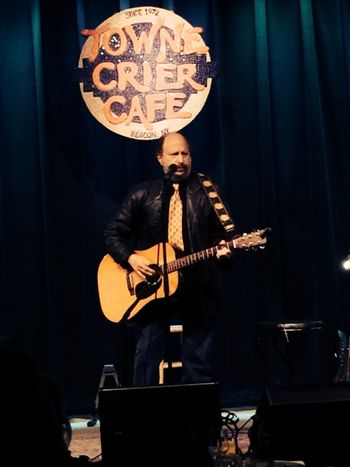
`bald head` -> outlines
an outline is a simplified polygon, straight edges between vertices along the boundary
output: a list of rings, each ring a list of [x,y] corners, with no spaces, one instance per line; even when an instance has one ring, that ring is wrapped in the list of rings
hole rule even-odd
[[[175,164],[176,166],[176,170],[173,177],[173,180],[179,181],[187,178],[191,171],[191,162],[192,162],[189,144],[186,138],[178,132],[165,134],[159,141],[159,146],[157,150],[157,158],[165,173],[167,173],[170,165]]]

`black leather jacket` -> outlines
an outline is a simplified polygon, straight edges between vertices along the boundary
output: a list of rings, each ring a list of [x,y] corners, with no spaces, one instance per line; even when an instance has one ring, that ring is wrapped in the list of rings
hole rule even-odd
[[[121,207],[106,227],[105,234],[105,241],[108,253],[112,256],[114,260],[125,268],[129,267],[127,260],[135,250],[145,250],[162,241],[163,237],[163,225],[167,225],[167,215],[162,216],[162,205],[166,206],[163,211],[167,213],[169,200],[171,193],[164,193],[167,188],[163,179],[158,179],[145,182],[133,188],[126,197]],[[184,218],[185,226],[184,230],[185,250],[184,255],[194,253],[211,247],[225,237],[225,231],[210,203],[206,194],[196,174],[192,173],[185,181],[180,183],[180,193],[184,202]],[[217,259],[211,259],[183,270],[187,275],[186,282],[190,284],[191,292],[193,295],[193,288],[205,298],[212,294],[216,277]]]
[[[167,225],[167,216],[168,204],[171,193],[164,194],[165,187],[162,178],[145,182],[133,188],[126,197],[120,209],[111,220],[105,231],[105,240],[108,252],[116,261],[125,267],[129,256],[136,250],[144,250],[162,241],[163,224]],[[184,183],[184,187],[180,189],[185,200],[185,216],[186,253],[192,253],[210,247],[226,236],[225,232],[214,211],[196,175],[192,173]],[[162,207],[164,198],[165,216],[162,218]]]

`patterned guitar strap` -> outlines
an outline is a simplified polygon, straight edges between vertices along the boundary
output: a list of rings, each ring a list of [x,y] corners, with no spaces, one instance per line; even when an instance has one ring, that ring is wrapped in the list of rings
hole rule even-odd
[[[228,211],[213,184],[210,178],[206,175],[202,173],[196,173],[205,191],[212,206],[224,228],[227,233],[230,234],[234,231],[235,225]]]

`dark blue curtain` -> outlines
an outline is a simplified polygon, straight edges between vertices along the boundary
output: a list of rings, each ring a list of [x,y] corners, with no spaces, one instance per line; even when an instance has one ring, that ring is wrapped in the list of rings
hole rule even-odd
[[[222,186],[240,234],[269,225],[272,229],[265,251],[236,253],[222,284],[225,294],[224,313],[220,321],[223,405],[252,404],[268,378],[285,379],[284,345],[258,323],[297,323],[322,322],[322,333],[327,335],[325,346],[317,331],[289,333],[287,337],[293,342],[294,371],[306,382],[317,382],[330,357],[335,329],[349,330],[350,276],[339,265],[350,249],[350,104],[350,2],[345,0],[238,0],[233,2],[173,0],[146,4],[171,9],[195,26],[202,26],[211,57],[220,64],[207,101],[199,115],[184,129],[192,142],[194,169],[209,173]],[[130,383],[130,363],[133,351],[132,330],[115,327],[103,317],[99,304],[96,276],[98,266],[104,254],[103,229],[131,185],[159,174],[152,142],[131,140],[109,131],[92,117],[82,98],[77,77],[78,60],[85,39],[79,32],[84,28],[93,28],[121,9],[142,6],[144,2],[129,1],[63,0],[56,5],[44,0],[2,0],[0,8],[0,107],[1,129],[0,137],[1,289],[0,334],[14,338],[33,355],[43,369],[55,374],[63,382],[68,408],[73,412],[91,410],[104,363],[114,363],[123,383]]]

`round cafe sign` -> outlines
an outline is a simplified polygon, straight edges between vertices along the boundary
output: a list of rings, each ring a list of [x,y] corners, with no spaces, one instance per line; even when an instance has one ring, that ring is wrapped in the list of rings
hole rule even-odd
[[[142,140],[157,139],[165,133],[179,130],[191,122],[201,110],[208,96],[215,68],[210,59],[209,50],[201,35],[203,31],[201,27],[194,27],[172,11],[153,7],[140,7],[120,11],[103,22],[95,29],[82,29],[81,34],[88,37],[81,51],[79,62],[79,76],[81,93],[89,110],[98,121],[110,130],[126,137]]]

